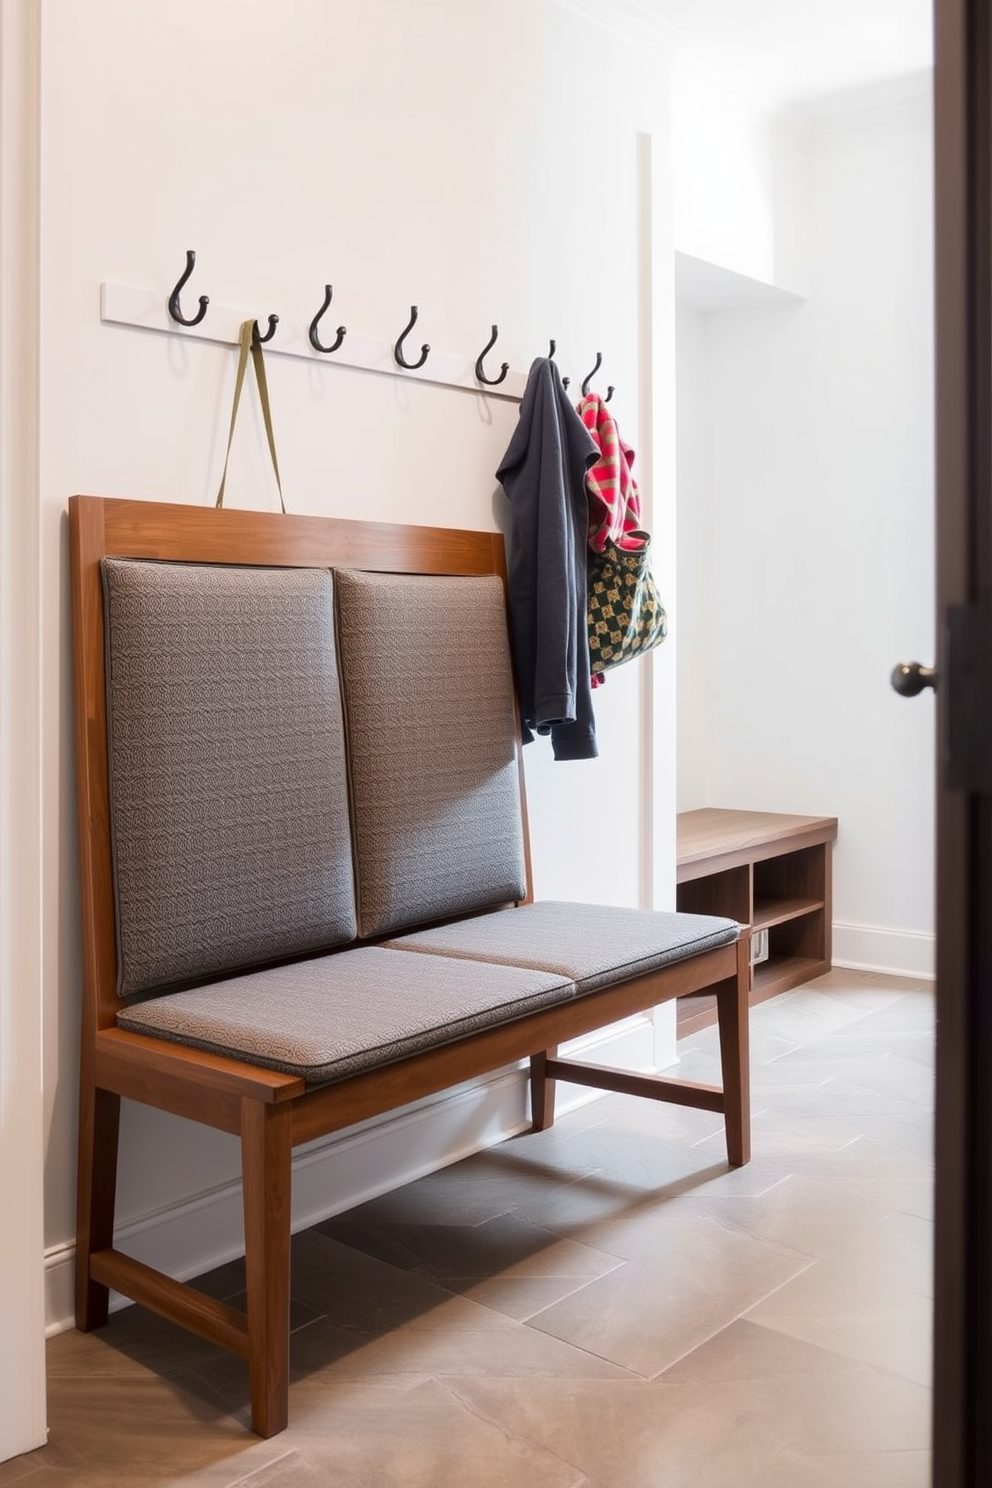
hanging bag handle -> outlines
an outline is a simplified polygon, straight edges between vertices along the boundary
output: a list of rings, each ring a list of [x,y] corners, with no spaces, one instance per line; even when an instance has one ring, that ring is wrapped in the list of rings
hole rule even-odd
[[[260,340],[257,321],[247,320],[241,324],[239,339],[239,357],[227,447],[222,476],[214,507],[221,508],[223,503],[230,453],[248,361],[249,351],[253,362],[268,443],[282,511],[286,511],[282,490],[273,430],[262,347]]]

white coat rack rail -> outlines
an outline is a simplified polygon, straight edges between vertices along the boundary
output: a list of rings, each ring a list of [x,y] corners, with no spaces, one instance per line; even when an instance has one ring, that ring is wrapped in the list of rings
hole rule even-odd
[[[417,358],[404,347],[418,319],[417,307],[411,307],[410,321],[395,344],[337,328],[336,333],[321,328],[333,296],[328,284],[323,305],[309,325],[294,324],[269,314],[267,328],[260,336],[271,353],[305,358],[313,361],[346,366],[393,377],[437,384],[517,402],[522,398],[528,374],[492,360],[488,371],[484,363],[493,352],[498,333],[494,324],[490,340],[474,361],[435,351],[424,343]],[[190,338],[237,346],[241,326],[252,312],[216,304],[201,294],[198,309],[193,315],[184,314],[179,295],[193,271],[196,252],[187,249],[185,271],[168,297],[163,292],[104,282],[101,286],[101,321]],[[595,367],[582,383],[583,394],[601,365],[602,357],[597,351]],[[551,340],[549,355],[554,356],[556,344]],[[607,394],[607,402],[615,390],[610,387]]]
[[[313,349],[308,338],[309,327],[280,319],[272,340],[266,342],[266,354],[297,356],[328,365],[341,365],[400,378],[445,385],[468,391],[519,401],[523,395],[527,373],[511,370],[499,386],[484,386],[476,379],[474,362],[432,350],[422,367],[405,369],[396,363],[393,344],[348,331],[339,350],[326,354]],[[144,330],[232,345],[238,345],[241,324],[251,316],[251,312],[210,302],[209,313],[198,325],[185,326],[171,318],[165,296],[160,292],[106,282],[101,285],[101,320]]]

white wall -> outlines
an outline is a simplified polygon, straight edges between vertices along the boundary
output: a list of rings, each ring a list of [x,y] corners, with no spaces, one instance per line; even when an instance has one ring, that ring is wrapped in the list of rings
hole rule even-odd
[[[708,773],[712,744],[708,734],[711,655],[710,594],[707,577],[710,548],[710,442],[708,382],[708,313],[680,302],[676,314],[676,410],[678,569],[677,810],[684,813],[708,805]]]
[[[42,654],[44,831],[46,1215],[50,1319],[66,1316],[74,1224],[75,1104],[79,978],[65,550],[65,501],[74,490],[159,500],[212,501],[219,472],[235,359],[232,349],[100,324],[100,281],[170,289],[191,246],[199,257],[185,303],[204,291],[217,302],[306,323],[333,281],[331,324],[392,341],[418,304],[416,343],[473,357],[499,322],[498,358],[524,369],[557,338],[561,366],[579,381],[600,351],[626,436],[636,448],[663,565],[673,568],[670,292],[644,316],[643,245],[652,181],[670,193],[667,85],[660,59],[548,0],[465,6],[460,0],[278,0],[43,0],[41,512],[44,632]],[[494,473],[518,415],[512,403],[271,354],[268,378],[289,510],[493,528],[500,510]],[[674,884],[674,646],[610,681],[597,700],[601,760],[554,766],[540,741],[526,751],[537,893],[541,896],[671,904]],[[134,1252],[190,1272],[237,1247],[236,1151],[230,1141],[143,1109],[128,1111],[118,1210]],[[342,1147],[338,1166],[309,1164],[297,1184],[298,1216],[333,1207],[497,1134],[523,1117],[523,1083],[497,1084],[428,1140],[413,1122],[373,1152],[367,1135]],[[259,428],[241,432],[227,489],[234,505],[273,506]],[[663,284],[671,285],[671,209],[656,210],[654,251]],[[652,134],[654,169],[645,175],[637,131]],[[589,77],[596,77],[596,129],[578,127],[589,111]],[[652,747],[658,699],[668,736]],[[669,326],[664,349],[653,347],[650,329]],[[647,453],[661,449],[653,490]]]
[[[793,293],[804,293],[808,286],[809,253],[804,141],[806,129],[801,117],[772,110],[751,92],[743,92],[740,75],[700,70],[698,63],[680,55],[672,68],[675,246],[681,253]]]
[[[686,673],[700,638],[681,637],[679,708],[690,699],[680,753],[690,761],[685,797],[705,804],[837,815],[840,833],[835,858],[835,960],[918,973],[932,969],[933,700],[929,694],[910,705],[889,690],[888,675],[897,660],[933,657],[932,238],[931,136],[928,95],[919,87],[899,102],[854,96],[818,122],[808,151],[810,272],[808,302],[765,305],[680,320],[680,369],[686,369],[685,397],[703,402],[679,414],[681,430],[705,422],[708,463],[703,479],[688,461],[686,503],[680,494],[680,551],[693,552],[685,530],[693,516],[691,489],[703,491],[694,517],[706,530],[706,563],[697,566],[694,612],[705,612],[705,713]]]

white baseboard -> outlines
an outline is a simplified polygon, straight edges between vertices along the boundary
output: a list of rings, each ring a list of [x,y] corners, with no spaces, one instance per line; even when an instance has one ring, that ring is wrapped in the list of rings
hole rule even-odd
[[[299,1150],[293,1162],[293,1231],[301,1230],[526,1130],[530,1120],[527,1070],[522,1064],[450,1090]],[[184,1281],[244,1254],[240,1178],[123,1224],[115,1232],[115,1245],[127,1254]],[[650,1015],[633,1017],[569,1046],[569,1052],[597,1063],[644,1071],[655,1068],[654,1028]],[[50,1247],[45,1256],[46,1331],[50,1336],[74,1325],[74,1241]],[[562,1082],[558,1084],[556,1114],[599,1098],[597,1092]],[[128,1305],[127,1300],[112,1293],[111,1309]]]
[[[927,979],[935,978],[935,938],[934,934],[862,925],[852,925],[833,922],[833,964],[839,967]]]

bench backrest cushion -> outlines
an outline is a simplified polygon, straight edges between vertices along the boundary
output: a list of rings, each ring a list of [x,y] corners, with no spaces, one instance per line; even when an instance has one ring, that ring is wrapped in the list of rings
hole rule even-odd
[[[389,574],[337,569],[335,585],[355,851],[359,930],[368,937],[520,899],[527,893],[513,688],[503,587],[499,578]]]
[[[104,559],[109,782],[118,952],[118,994],[124,996],[302,954],[352,940],[356,926],[342,718],[335,648],[332,576],[325,570],[255,568]]]

